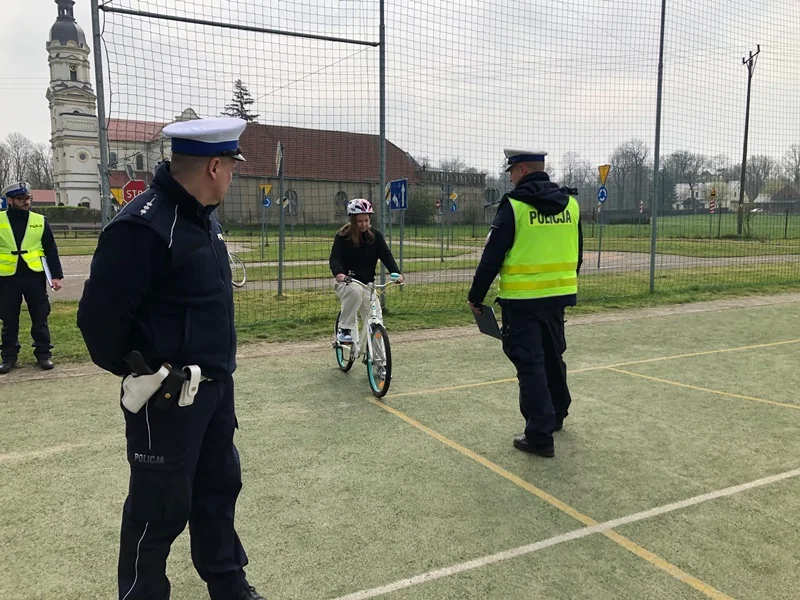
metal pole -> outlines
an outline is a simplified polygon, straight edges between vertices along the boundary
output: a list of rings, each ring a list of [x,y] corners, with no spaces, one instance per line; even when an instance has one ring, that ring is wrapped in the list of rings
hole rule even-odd
[[[745,188],[747,159],[747,155],[749,128],[750,103],[751,95],[751,83],[756,61],[756,57],[760,52],[760,45],[757,45],[757,51],[754,55],[751,51],[749,59],[742,59],[743,64],[747,65],[748,73],[746,108],[742,163],[740,180],[739,203],[737,218],[737,235],[742,235],[743,229],[744,194]]]
[[[651,293],[655,292],[656,247],[657,237],[658,189],[658,178],[660,171],[660,149],[663,76],[664,42],[666,11],[666,0],[662,0],[661,11],[659,56],[658,71],[656,118],[654,153],[653,202],[651,218],[650,261],[650,272],[649,289]]]
[[[602,248],[602,240],[603,228],[602,213],[602,203],[598,209],[599,229],[598,249],[597,264],[597,268],[600,269]]]
[[[262,200],[261,223],[260,254],[262,261],[264,258],[265,234],[265,213],[266,209],[263,198]]]
[[[106,118],[105,113],[105,98],[101,44],[101,39],[99,17],[99,0],[91,0],[91,4],[93,39],[93,46],[97,99],[98,123],[98,131],[100,150],[100,166],[101,214],[101,224],[104,228],[110,220],[111,206],[111,196],[108,175],[108,163],[109,153]]]
[[[380,122],[379,145],[379,197],[383,198],[385,194],[386,176],[386,52],[385,17],[385,0],[379,0],[379,108]],[[386,231],[387,213],[389,208],[384,201],[381,211],[382,230]],[[380,275],[381,286],[386,283],[386,268],[381,264]],[[381,301],[384,309],[386,305],[386,295],[381,295]]]
[[[281,147],[279,166],[279,196],[278,200],[279,218],[279,245],[278,249],[279,253],[278,280],[278,296],[282,296],[283,286],[283,273],[284,261],[285,239],[284,199],[284,146],[279,141]]]
[[[444,224],[445,214],[448,198],[449,200],[449,193],[447,179],[447,172],[445,171],[443,176],[444,180],[440,210],[440,259],[443,264],[444,260],[444,239],[445,233]]]

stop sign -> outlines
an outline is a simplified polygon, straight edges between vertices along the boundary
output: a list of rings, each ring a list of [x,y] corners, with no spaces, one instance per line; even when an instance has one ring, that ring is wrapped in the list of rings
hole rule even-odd
[[[137,196],[145,191],[147,186],[144,180],[130,180],[122,187],[122,194],[123,202],[127,203],[133,200]]]

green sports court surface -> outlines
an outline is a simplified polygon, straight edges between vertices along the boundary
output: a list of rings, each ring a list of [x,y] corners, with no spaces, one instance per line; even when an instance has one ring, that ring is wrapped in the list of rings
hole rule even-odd
[[[657,315],[632,313],[622,318],[569,320],[567,359],[574,402],[563,431],[556,434],[556,458],[548,460],[520,453],[510,442],[522,429],[513,370],[495,340],[465,330],[392,335],[391,315],[385,320],[393,343],[394,377],[384,402],[371,398],[363,365],[357,363],[347,375],[337,370],[330,344],[298,344],[245,352],[236,375],[240,449],[244,483],[237,510],[237,526],[250,558],[247,577],[267,599],[585,599],[798,598],[800,587],[800,398],[800,302],[793,297],[766,306],[679,308]],[[115,401],[117,380],[88,369],[61,367],[51,375],[24,382],[24,371],[0,384],[0,599],[106,599],[114,597],[119,520],[127,485],[122,415]],[[186,532],[175,542],[168,570],[176,600],[208,597],[191,565]]]

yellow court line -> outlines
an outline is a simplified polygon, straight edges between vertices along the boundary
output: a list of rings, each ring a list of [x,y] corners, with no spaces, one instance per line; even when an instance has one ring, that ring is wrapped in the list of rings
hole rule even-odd
[[[795,339],[776,342],[690,353],[632,361],[568,370],[568,374],[576,374],[601,370],[663,361],[741,351],[757,349],[800,343],[800,339]],[[419,395],[426,395],[449,391],[506,383],[517,382],[515,377],[495,380],[437,388],[391,394],[387,397],[391,399]]]
[[[714,394],[777,406],[799,410],[800,405],[795,405],[749,396],[696,386],[670,380],[650,376],[611,367],[605,368],[610,371],[648,380],[671,385]]]
[[[428,427],[399,410],[370,397],[369,401],[447,446],[478,463],[568,515],[586,526],[594,526],[600,524],[596,520],[580,512],[564,502],[482,456]],[[599,532],[629,551],[672,576],[715,600],[733,600],[732,598],[651,552],[613,530]]]

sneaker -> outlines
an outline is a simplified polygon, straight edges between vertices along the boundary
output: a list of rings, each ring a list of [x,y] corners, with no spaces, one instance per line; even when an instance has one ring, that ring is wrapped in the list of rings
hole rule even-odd
[[[340,343],[352,343],[353,341],[351,333],[351,330],[347,329],[339,329],[338,333],[337,338]]]

